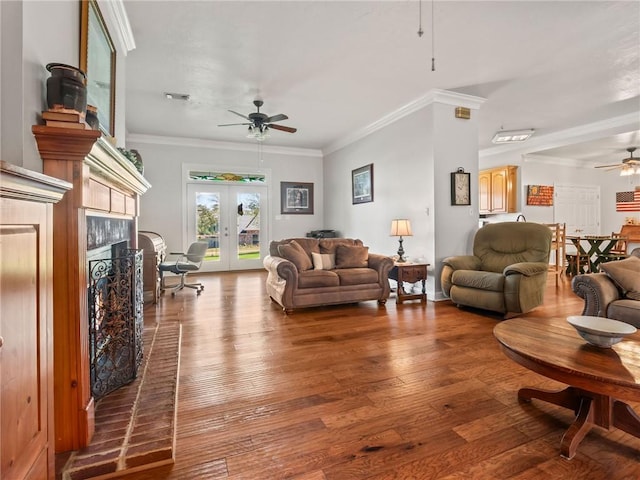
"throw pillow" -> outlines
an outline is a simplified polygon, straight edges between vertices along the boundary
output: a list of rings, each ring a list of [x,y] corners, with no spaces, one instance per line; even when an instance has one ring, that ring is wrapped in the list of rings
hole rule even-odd
[[[303,271],[311,269],[313,266],[311,260],[305,250],[294,240],[289,243],[278,246],[278,251],[281,256],[294,264],[299,271]]]
[[[600,268],[624,291],[627,298],[636,300],[640,300],[640,257],[631,256],[623,260],[609,262],[600,264]]]
[[[312,258],[315,271],[316,270],[330,270],[335,268],[335,254],[323,254],[312,252]]]
[[[368,266],[368,247],[360,246],[353,246],[339,245],[336,249],[336,268],[360,268]]]

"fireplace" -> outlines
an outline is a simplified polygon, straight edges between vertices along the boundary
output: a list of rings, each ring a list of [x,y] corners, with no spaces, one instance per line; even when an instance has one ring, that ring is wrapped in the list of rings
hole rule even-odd
[[[94,400],[113,386],[111,381],[106,382],[111,387],[96,390],[91,381],[92,377],[100,377],[102,373],[93,370],[91,357],[101,357],[97,365],[120,364],[122,358],[132,358],[134,367],[127,367],[128,372],[134,370],[142,351],[141,345],[133,350],[122,353],[121,359],[107,360],[98,354],[103,345],[96,334],[90,333],[90,313],[103,324],[110,325],[120,319],[115,313],[100,313],[95,306],[119,303],[123,297],[132,297],[126,316],[134,319],[133,324],[123,329],[135,339],[140,333],[142,316],[141,287],[140,268],[135,266],[136,253],[125,256],[131,264],[114,264],[110,261],[104,271],[131,272],[137,275],[127,280],[128,293],[119,296],[118,287],[121,277],[92,280],[89,271],[89,262],[122,257],[117,251],[122,248],[137,249],[137,220],[140,196],[151,186],[124,156],[96,130],[85,130],[36,125],[32,128],[43,163],[43,173],[68,181],[74,186],[54,207],[53,216],[54,229],[53,236],[53,345],[55,448],[58,453],[82,448],[88,445],[94,433]],[[91,288],[100,292],[101,297],[89,307]],[[89,346],[91,335],[99,339],[94,347]]]

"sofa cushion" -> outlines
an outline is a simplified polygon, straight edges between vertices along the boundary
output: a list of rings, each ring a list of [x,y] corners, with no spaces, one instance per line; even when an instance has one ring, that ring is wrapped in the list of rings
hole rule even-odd
[[[303,289],[309,288],[332,287],[340,286],[340,281],[338,275],[332,271],[324,270],[306,270],[308,271],[301,272],[298,278],[298,288]]]
[[[625,293],[625,297],[635,300],[640,300],[640,258],[632,256],[622,260],[603,263],[599,266]]]
[[[461,287],[473,288],[481,290],[500,292],[504,292],[504,285],[505,277],[500,273],[482,271],[466,270],[457,270],[453,272],[452,279],[452,284]]]
[[[311,256],[311,252],[320,252],[319,247],[319,239],[315,238],[303,237],[297,237],[293,238],[289,238],[281,240],[274,240],[270,242],[269,247],[269,254],[273,256],[281,256],[278,249],[279,245],[288,244],[292,241],[296,241],[303,249],[306,252]]]
[[[313,264],[315,270],[331,270],[335,268],[335,254],[323,254],[312,252],[312,256]]]
[[[377,271],[369,268],[350,268],[348,269],[340,269],[335,271],[340,280],[340,285],[356,285],[373,284],[378,283],[378,275]]]
[[[640,329],[640,302],[630,299],[622,299],[611,302],[608,307],[606,314],[607,318],[623,321],[632,325],[639,329]]]
[[[308,255],[298,242],[293,240],[287,244],[278,245],[278,251],[280,255],[287,260],[291,261],[296,267],[299,272],[305,271],[313,268],[312,262]]]
[[[342,269],[347,268],[366,268],[368,265],[368,247],[360,246],[356,246],[338,245],[336,249],[336,268]]]
[[[329,239],[319,239],[319,252],[322,253],[335,254],[337,247],[341,245],[350,246],[363,246],[362,241],[358,239],[342,238],[333,238]]]

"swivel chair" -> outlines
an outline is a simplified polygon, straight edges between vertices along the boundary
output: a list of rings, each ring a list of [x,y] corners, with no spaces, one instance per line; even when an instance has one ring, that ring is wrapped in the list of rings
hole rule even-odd
[[[166,289],[171,291],[172,296],[175,296],[176,292],[183,289],[185,287],[195,289],[199,296],[205,287],[200,283],[186,283],[185,278],[188,273],[194,272],[200,269],[208,247],[207,242],[193,242],[186,253],[181,253],[173,252],[168,255],[179,255],[176,261],[167,261],[160,263],[158,267],[160,276],[160,289],[163,293]],[[167,284],[164,275],[166,271],[180,276],[179,282],[175,284]]]

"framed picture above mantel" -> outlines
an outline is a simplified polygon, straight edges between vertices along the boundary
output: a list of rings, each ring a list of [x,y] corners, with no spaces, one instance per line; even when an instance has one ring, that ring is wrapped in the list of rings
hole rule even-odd
[[[112,40],[96,0],[81,0],[80,62],[80,69],[85,72],[87,80],[87,104],[96,107],[100,130],[106,135],[114,137],[116,53]]]

